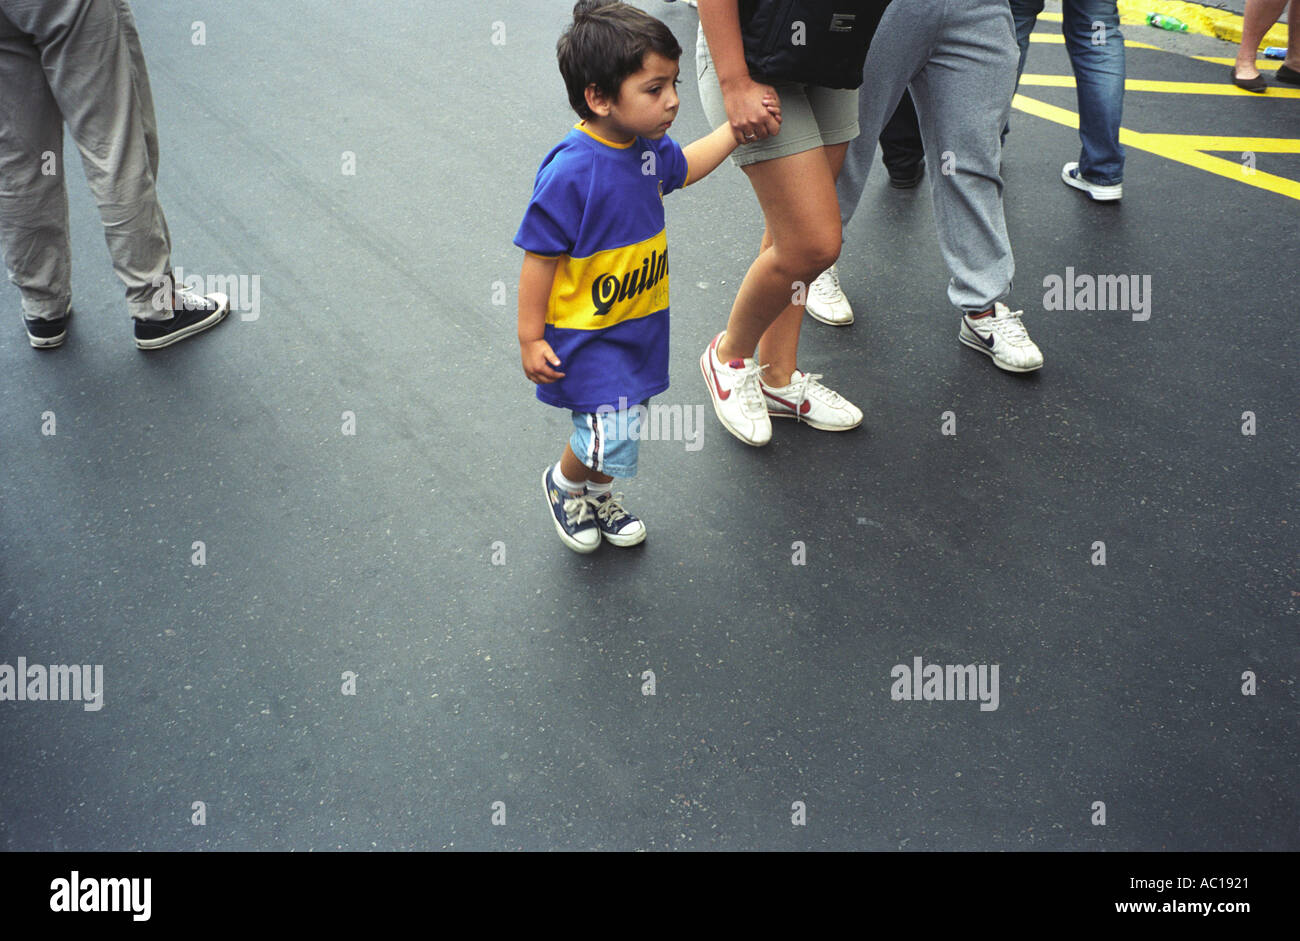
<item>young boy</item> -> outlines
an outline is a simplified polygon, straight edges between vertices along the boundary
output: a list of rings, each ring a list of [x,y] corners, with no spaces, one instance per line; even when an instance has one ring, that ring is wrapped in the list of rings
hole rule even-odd
[[[680,107],[676,89],[681,48],[666,25],[643,11],[615,0],[578,0],[572,22],[558,41],[557,54],[571,104],[582,120],[542,162],[528,208],[514,242],[525,251],[519,286],[518,333],[523,369],[543,402],[572,410],[574,430],[559,462],[543,471],[542,484],[556,530],[564,544],[581,553],[593,552],[603,539],[617,546],[634,546],[646,538],[646,526],[621,506],[621,494],[612,493],[612,478],[636,475],[641,406],[668,387],[669,279],[662,196],[710,174],[738,145],[728,124],[683,149],[665,135]],[[779,118],[779,102],[765,98],[764,105]]]

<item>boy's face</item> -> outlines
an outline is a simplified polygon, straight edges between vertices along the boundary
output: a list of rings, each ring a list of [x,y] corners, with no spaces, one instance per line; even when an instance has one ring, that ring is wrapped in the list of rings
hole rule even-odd
[[[610,125],[610,129],[628,137],[639,136],[650,139],[662,138],[676,116],[680,104],[676,89],[679,70],[678,63],[655,52],[648,52],[643,59],[641,69],[623,80],[617,100],[606,101],[609,112],[607,118],[601,114]]]

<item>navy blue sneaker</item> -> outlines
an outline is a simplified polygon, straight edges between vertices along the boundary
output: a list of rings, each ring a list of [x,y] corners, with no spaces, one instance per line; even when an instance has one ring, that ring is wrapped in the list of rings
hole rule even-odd
[[[597,526],[591,501],[584,494],[574,495],[559,488],[552,477],[552,467],[547,466],[543,474],[542,484],[550,507],[555,528],[562,541],[574,551],[585,554],[597,550],[601,540],[601,531]]]
[[[229,311],[229,302],[226,295],[219,293],[200,296],[189,291],[177,288],[175,299],[180,305],[169,320],[135,320],[134,329],[137,348],[149,350],[163,348],[215,326],[223,320]]]
[[[72,314],[70,305],[66,313],[61,317],[50,319],[37,318],[24,316],[24,325],[32,347],[40,349],[48,349],[60,346],[66,338],[67,326]]]
[[[645,540],[647,533],[644,524],[636,517],[626,511],[621,504],[623,494],[606,493],[598,497],[590,498],[595,510],[596,523],[604,539],[616,546],[625,547],[638,544]]]

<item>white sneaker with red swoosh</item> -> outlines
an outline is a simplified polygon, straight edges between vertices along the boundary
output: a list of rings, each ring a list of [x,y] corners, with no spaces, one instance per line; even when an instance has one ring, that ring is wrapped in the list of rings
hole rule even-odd
[[[786,387],[773,387],[762,382],[762,389],[771,418],[794,418],[820,430],[833,431],[845,431],[857,427],[863,420],[863,412],[837,393],[818,382],[822,374],[808,374],[796,369],[792,374],[791,382]]]
[[[743,442],[755,446],[767,445],[771,438],[771,423],[760,385],[761,367],[751,358],[723,363],[716,356],[716,346],[725,332],[716,335],[700,358],[700,365],[718,418],[728,431]]]

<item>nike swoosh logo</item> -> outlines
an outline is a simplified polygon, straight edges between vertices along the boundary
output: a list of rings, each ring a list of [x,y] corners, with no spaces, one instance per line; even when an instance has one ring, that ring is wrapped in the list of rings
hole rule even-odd
[[[995,342],[994,337],[991,333],[987,338],[971,327],[971,331],[987,348],[992,349]]]
[[[709,374],[717,392],[719,399],[723,401],[729,399],[731,393],[730,390],[723,390],[717,380],[716,371],[712,364],[712,345],[708,351],[707,349],[705,354],[708,359]]]
[[[762,390],[766,397],[773,400],[790,409],[796,411],[800,414],[805,414],[810,410],[811,402],[805,399],[798,408],[791,402],[773,394],[766,389]]]

